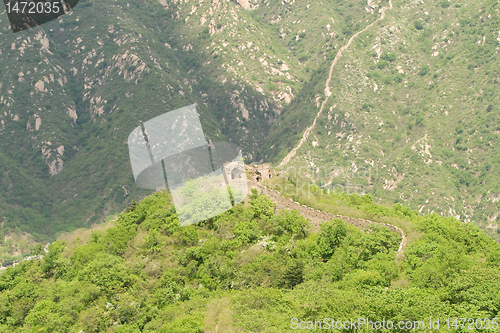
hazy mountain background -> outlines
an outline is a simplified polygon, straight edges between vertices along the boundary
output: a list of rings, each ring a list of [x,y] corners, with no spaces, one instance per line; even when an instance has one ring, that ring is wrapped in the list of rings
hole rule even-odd
[[[278,163],[298,142],[307,126],[311,125],[325,97],[325,83],[332,59],[349,38],[380,17],[379,9],[390,4],[386,1],[181,1],[82,1],[71,14],[37,28],[15,34],[11,33],[5,11],[0,17],[0,173],[0,210],[5,256],[27,252],[34,241],[48,241],[59,233],[99,222],[105,215],[122,210],[128,202],[150,193],[135,187],[128,157],[127,136],[141,121],[196,102],[208,140],[232,141],[243,148],[246,161]],[[305,165],[311,172],[311,179],[319,184],[344,184],[348,181],[364,185],[377,201],[391,204],[397,201],[426,213],[433,211],[476,223],[496,236],[500,192],[498,156],[498,51],[500,44],[499,5],[497,1],[395,1],[383,20],[357,37],[336,64],[330,85],[331,95],[309,138],[288,165]],[[334,180],[314,174],[318,169],[336,170]],[[370,167],[379,172],[368,179],[361,171]]]

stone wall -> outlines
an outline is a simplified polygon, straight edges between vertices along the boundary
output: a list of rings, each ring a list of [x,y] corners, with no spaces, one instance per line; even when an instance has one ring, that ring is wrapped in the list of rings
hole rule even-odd
[[[399,228],[393,225],[387,224],[388,223],[374,222],[369,220],[347,217],[349,216],[336,215],[322,211],[317,210],[284,197],[277,191],[268,188],[260,184],[251,181],[248,187],[257,189],[258,193],[268,196],[272,201],[276,203],[276,211],[285,210],[297,210],[304,218],[308,219],[315,229],[319,229],[319,223],[330,221],[335,218],[341,219],[345,222],[355,226],[364,230],[368,229],[370,225],[376,223],[384,226],[390,229],[395,234],[399,234],[402,238],[398,251],[397,259],[402,259],[402,255],[403,249],[406,244],[406,237],[403,231]]]

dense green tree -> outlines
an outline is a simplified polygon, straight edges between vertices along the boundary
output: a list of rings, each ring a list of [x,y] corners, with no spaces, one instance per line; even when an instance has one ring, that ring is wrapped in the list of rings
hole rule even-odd
[[[318,239],[318,244],[320,251],[321,255],[324,260],[328,260],[333,254],[347,233],[345,223],[341,220],[336,219],[330,222],[322,224]]]
[[[277,205],[270,200],[270,199],[265,196],[259,196],[251,200],[251,205],[254,212],[254,218],[267,220],[271,218],[274,214],[275,210],[275,205]]]
[[[304,263],[300,260],[293,260],[286,268],[283,275],[283,285],[288,288],[293,288],[303,282],[304,267]]]

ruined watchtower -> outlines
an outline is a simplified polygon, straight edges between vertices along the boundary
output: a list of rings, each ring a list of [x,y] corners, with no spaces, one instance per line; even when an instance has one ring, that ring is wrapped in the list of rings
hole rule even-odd
[[[252,171],[252,176],[253,180],[259,183],[260,183],[266,179],[271,179],[274,175],[274,171],[271,169],[269,164],[262,164],[260,165],[254,165]]]

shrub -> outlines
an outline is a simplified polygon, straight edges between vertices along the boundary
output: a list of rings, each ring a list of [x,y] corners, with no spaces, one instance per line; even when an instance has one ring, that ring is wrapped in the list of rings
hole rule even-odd
[[[385,60],[381,60],[377,63],[377,67],[380,69],[381,69],[385,68],[388,64],[389,63]]]
[[[270,83],[267,85],[267,89],[271,91],[276,91],[278,89],[278,85],[275,83]]]
[[[424,65],[421,70],[420,69],[419,75],[423,76],[426,75],[429,71],[429,67],[428,65]]]
[[[307,56],[303,56],[298,59],[300,63],[302,63],[308,60],[308,57]]]
[[[392,52],[390,53],[383,53],[385,54],[381,55],[381,59],[392,62],[396,60],[397,58],[396,53]]]
[[[295,286],[303,282],[303,278],[304,264],[301,260],[294,260],[286,269],[284,273],[283,280],[283,284],[285,287],[293,289]]]
[[[115,256],[101,253],[91,262],[81,270],[78,276],[80,281],[88,281],[97,286],[105,293],[112,294],[122,290],[132,284],[132,279],[129,271],[124,267],[122,258]]]
[[[365,103],[362,105],[362,109],[366,111],[369,111],[374,107],[373,104],[369,103]]]
[[[347,230],[344,222],[337,219],[330,222],[322,224],[317,243],[319,247],[321,256],[326,260],[327,260],[332,256],[336,249],[340,244],[342,240],[347,234]]]
[[[424,123],[424,117],[422,115],[418,115],[415,122],[417,126],[422,126]]]
[[[264,196],[260,196],[250,201],[252,202],[251,203],[252,209],[254,212],[254,218],[266,219],[267,220],[274,215],[275,205],[277,205],[268,198]]]
[[[442,8],[446,8],[450,7],[450,2],[446,0],[444,0],[440,2],[440,4]]]
[[[279,236],[283,234],[287,234],[296,236],[296,238],[305,238],[307,234],[306,232],[306,228],[308,224],[307,220],[296,210],[290,211],[286,210],[282,211],[280,215],[276,215],[273,222],[274,226],[273,231],[274,234]]]
[[[254,222],[240,222],[235,225],[233,232],[237,238],[237,239],[241,240],[243,244],[246,244],[255,242],[260,236],[260,231],[257,224]]]

